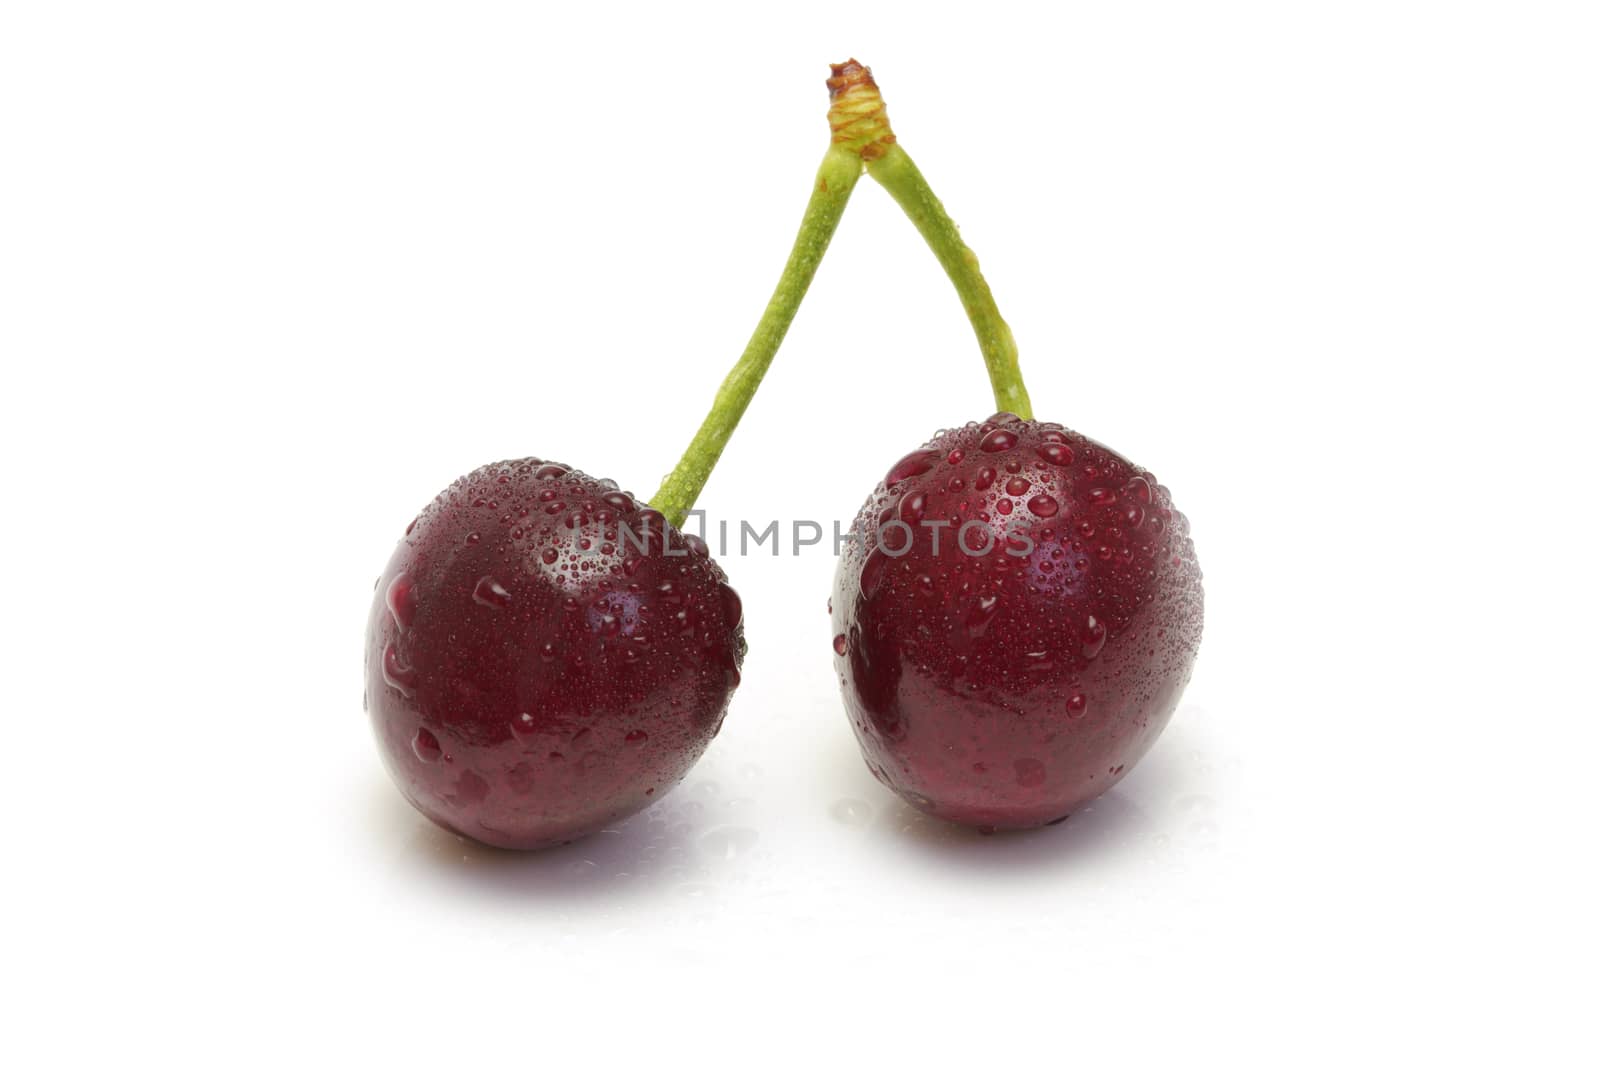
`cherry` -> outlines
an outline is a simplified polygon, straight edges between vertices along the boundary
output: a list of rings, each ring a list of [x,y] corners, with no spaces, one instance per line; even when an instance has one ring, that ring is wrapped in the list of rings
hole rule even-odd
[[[1188,525],[1154,475],[1079,433],[1004,413],[937,436],[893,466],[859,513],[838,565],[833,596],[834,656],[851,722],[873,775],[910,802],[936,816],[986,827],[1024,828],[1058,820],[1110,787],[1146,752],[1166,724],[1193,669],[1204,603]]]
[[[745,650],[740,601],[700,540],[679,531],[782,342],[863,169],[859,153],[831,144],[814,179],[807,209],[775,292],[698,432],[649,505],[563,464],[527,459],[484,466],[452,484],[413,521],[376,586],[366,646],[367,704],[383,760],[403,795],[426,816],[450,830],[502,847],[535,848],[570,840],[638,810],[661,796],[687,772],[719,729],[738,680]]]
[[[644,807],[683,776],[719,730],[738,678],[745,650],[740,601],[699,539],[681,533],[631,495],[562,464],[526,459],[482,466],[441,493],[410,526],[380,579],[367,633],[366,665],[369,712],[385,763],[404,796],[435,823],[493,845],[530,849],[572,839]]]
[[[1201,578],[1185,520],[1153,475],[1104,446],[1055,423],[1034,422],[1012,335],[971,250],[892,130],[872,72],[853,60],[835,68],[836,113],[847,98],[851,139],[867,172],[887,190],[919,230],[955,286],[978,340],[1001,415],[942,434],[894,464],[857,517],[835,574],[833,651],[850,718],[871,772],[902,797],[934,815],[983,827],[1021,828],[1058,821],[1114,784],[1148,750],[1167,723],[1192,672],[1203,625]]]

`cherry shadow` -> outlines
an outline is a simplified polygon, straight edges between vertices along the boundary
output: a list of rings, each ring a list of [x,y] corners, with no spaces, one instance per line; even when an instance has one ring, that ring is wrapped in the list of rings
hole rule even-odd
[[[438,827],[397,797],[388,782],[384,782],[381,811],[374,814],[382,829],[397,845],[392,856],[395,878],[492,897],[506,903],[525,906],[584,905],[658,892],[686,874],[694,858],[694,841],[706,827],[695,806],[674,799],[682,787],[646,810],[576,841],[534,851],[496,849]]]
[[[1142,849],[1151,832],[1151,820],[1143,806],[1113,792],[1101,797],[1059,824],[1027,830],[1003,831],[987,834],[971,827],[949,823],[913,811],[889,836],[918,859],[959,872],[984,875],[1040,872],[1056,869],[1089,869],[1131,857]]]

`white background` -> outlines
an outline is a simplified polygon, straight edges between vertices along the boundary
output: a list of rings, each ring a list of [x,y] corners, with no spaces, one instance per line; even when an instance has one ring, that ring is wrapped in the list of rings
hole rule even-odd
[[[16,1059],[312,1059],[520,1063],[912,1060],[931,1048],[974,1062],[1223,1057],[1233,1062],[1539,1060],[1593,1057],[1595,745],[1594,362],[1600,354],[1600,30],[1591,4],[1343,3],[816,6],[7,3],[0,23],[0,433],[4,438],[4,788],[10,844],[4,893],[7,1043]],[[1055,830],[987,838],[925,822],[873,782],[854,749],[830,660],[828,553],[725,559],[746,606],[750,654],[726,729],[681,789],[614,833],[537,856],[490,853],[434,830],[386,781],[360,709],[362,631],[373,579],[414,511],[470,467],[530,453],[575,463],[647,496],[688,438],[767,300],[826,140],[826,64],[853,54],[875,67],[898,132],[975,246],[1019,340],[1036,408],[1150,465],[1191,518],[1207,584],[1206,636],[1195,680],[1165,738],[1120,788]],[[981,361],[946,280],[882,190],[864,179],[793,332],[701,504],[731,519],[846,519],[891,462],[935,431],[991,412]]]

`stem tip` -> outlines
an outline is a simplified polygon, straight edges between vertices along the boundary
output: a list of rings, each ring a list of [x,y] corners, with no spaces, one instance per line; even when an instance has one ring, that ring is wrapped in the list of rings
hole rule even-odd
[[[832,75],[827,81],[831,102],[829,117],[833,143],[841,145],[858,154],[863,161],[870,162],[883,156],[896,139],[888,120],[883,99],[869,68],[852,58],[841,64],[831,64]]]

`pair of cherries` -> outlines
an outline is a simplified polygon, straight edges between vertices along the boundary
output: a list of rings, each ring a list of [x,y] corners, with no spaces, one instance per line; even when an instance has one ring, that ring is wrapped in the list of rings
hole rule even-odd
[[[872,774],[908,801],[933,815],[985,828],[1024,828],[1058,821],[1117,782],[1157,739],[1192,672],[1204,614],[1200,576],[1186,522],[1154,475],[1087,437],[1032,417],[1010,335],[969,250],[891,131],[871,72],[851,60],[830,78],[832,137],[792,254],[766,313],[690,448],[650,504],[565,464],[531,458],[486,465],[451,484],[411,523],[377,585],[366,644],[367,708],[387,769],[406,798],[436,824],[494,846],[534,849],[575,839],[644,808],[681,780],[718,732],[738,683],[745,650],[742,603],[703,541],[678,529],[777,350],[862,172],[871,173],[906,210],[950,275],[971,317],[1003,413],[944,432],[892,465],[858,514],[839,562],[830,606],[833,656],[849,716]]]

